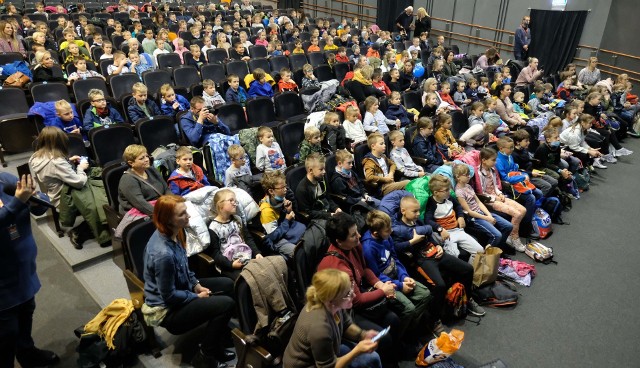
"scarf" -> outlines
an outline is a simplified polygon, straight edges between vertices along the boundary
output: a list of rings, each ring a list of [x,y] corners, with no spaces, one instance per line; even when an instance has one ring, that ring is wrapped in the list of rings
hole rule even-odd
[[[96,107],[95,110],[96,115],[101,118],[105,118],[105,117],[109,116],[109,108],[107,107],[100,109]]]
[[[372,81],[370,80],[365,79],[360,70],[356,70],[358,71],[355,71],[352,79],[353,81],[357,81],[363,84],[364,85],[372,85]]]

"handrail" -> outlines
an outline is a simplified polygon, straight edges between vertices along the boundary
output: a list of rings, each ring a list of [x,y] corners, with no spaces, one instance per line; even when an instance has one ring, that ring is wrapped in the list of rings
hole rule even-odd
[[[609,70],[601,69],[601,73],[603,73],[609,75],[617,76],[621,74],[622,73],[617,73]],[[605,67],[609,67],[615,69],[621,69],[616,67],[605,64],[601,64],[601,66]],[[629,77],[629,79],[634,81],[636,82],[640,82],[640,79]],[[581,67],[586,67],[586,64],[584,65],[580,63],[576,63],[576,66]],[[574,60],[587,61],[587,60],[579,58],[574,58]],[[636,72],[631,72],[635,74],[640,74],[640,73]]]
[[[599,66],[602,67],[614,69],[625,72],[625,73],[630,74],[628,73],[633,74],[640,75],[640,72],[630,70],[615,66],[603,63],[598,63]],[[583,61],[588,63],[588,60],[576,57],[574,60]]]
[[[303,9],[318,10],[318,9],[323,10],[328,10],[330,14],[331,13],[335,11],[337,13],[341,13],[350,15],[354,15],[360,18],[368,18],[368,20],[372,20],[375,21],[376,17],[374,16],[361,14],[348,11],[335,9],[314,4],[306,3],[303,5]]]
[[[444,30],[432,28],[432,32],[434,29],[435,31],[449,34],[456,35],[464,37],[468,37],[468,38],[477,40],[486,41],[490,43],[502,45],[510,47],[514,46],[513,45],[497,41],[487,39],[479,37],[472,36]]]
[[[621,56],[633,59],[640,60],[640,56],[631,55],[614,51],[605,49],[598,48],[593,46],[583,45],[578,45],[579,48],[586,48],[597,51],[614,55],[619,56]]]
[[[333,0],[334,3],[342,3],[359,6],[360,7],[372,9],[378,9],[376,8],[378,7],[369,5],[354,3],[354,2],[339,0]]]
[[[435,17],[431,17],[432,20],[436,20],[445,22],[450,23],[462,25],[470,27],[474,27],[476,28],[489,30],[497,32],[504,33],[511,35],[515,35],[515,32],[509,31],[503,29],[499,29],[468,23],[451,20],[440,18]]]

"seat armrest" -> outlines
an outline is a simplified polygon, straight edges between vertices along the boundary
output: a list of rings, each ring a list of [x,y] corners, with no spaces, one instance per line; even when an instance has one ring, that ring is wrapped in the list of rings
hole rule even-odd
[[[132,271],[128,270],[124,270],[123,274],[125,278],[134,307],[137,309],[141,308],[144,301],[144,282],[137,277]]]
[[[207,277],[211,277],[217,275],[217,272],[215,268],[215,262],[213,258],[206,254],[202,253],[198,253],[189,257],[188,260],[190,269],[200,278]]]
[[[272,366],[276,359],[266,349],[259,345],[259,341],[255,335],[246,335],[236,327],[232,331],[232,336],[237,355],[237,367],[243,367],[264,368]]]
[[[411,156],[412,160],[417,164],[421,166],[425,166],[428,165],[428,160],[424,158],[415,156]]]

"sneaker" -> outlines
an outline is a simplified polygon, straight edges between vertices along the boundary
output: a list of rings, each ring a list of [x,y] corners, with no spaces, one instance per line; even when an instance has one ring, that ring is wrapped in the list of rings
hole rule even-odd
[[[630,128],[629,128],[627,132],[627,136],[628,135],[634,138],[640,138],[640,134],[639,134],[634,130]]]
[[[506,240],[506,244],[510,247],[515,249],[514,241],[512,237],[510,235]]]
[[[592,166],[596,168],[603,169],[607,169],[607,166],[603,165],[600,158],[597,159],[595,159],[593,164]]]
[[[433,336],[436,338],[440,337],[441,333],[446,331],[443,324],[442,324],[441,320],[437,320],[434,324],[432,331]]]
[[[600,159],[603,160],[608,163],[616,163],[617,161],[617,159],[613,156],[614,155],[610,153],[606,155],[605,155]]]
[[[624,156],[633,154],[633,151],[627,149],[623,147],[623,148],[620,149],[615,151],[616,155],[619,156]]]
[[[467,309],[468,313],[469,313],[476,316],[484,316],[487,312],[480,306],[471,298],[470,298],[467,305]]]
[[[58,356],[54,352],[40,349],[34,347],[17,353],[16,357],[22,368],[45,367],[57,364],[60,360]]]
[[[519,252],[524,252],[525,248],[525,246],[521,241],[519,237],[513,238],[514,237],[509,237],[507,241],[507,242],[511,242],[511,245]]]

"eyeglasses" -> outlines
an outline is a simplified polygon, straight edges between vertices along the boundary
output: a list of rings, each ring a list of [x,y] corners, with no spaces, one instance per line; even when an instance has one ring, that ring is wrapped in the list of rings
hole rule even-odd
[[[97,99],[91,101],[93,102],[102,102],[107,100],[104,98],[100,98],[102,99]]]
[[[273,190],[280,190],[285,189],[287,188],[286,184],[285,186],[279,187],[274,187]]]
[[[237,204],[237,199],[233,198],[231,199],[227,199],[220,201],[223,202],[227,201],[232,204]]]
[[[355,284],[353,281],[351,284],[351,288],[349,292],[346,296],[342,298],[345,302],[346,301],[350,300],[355,297]]]

